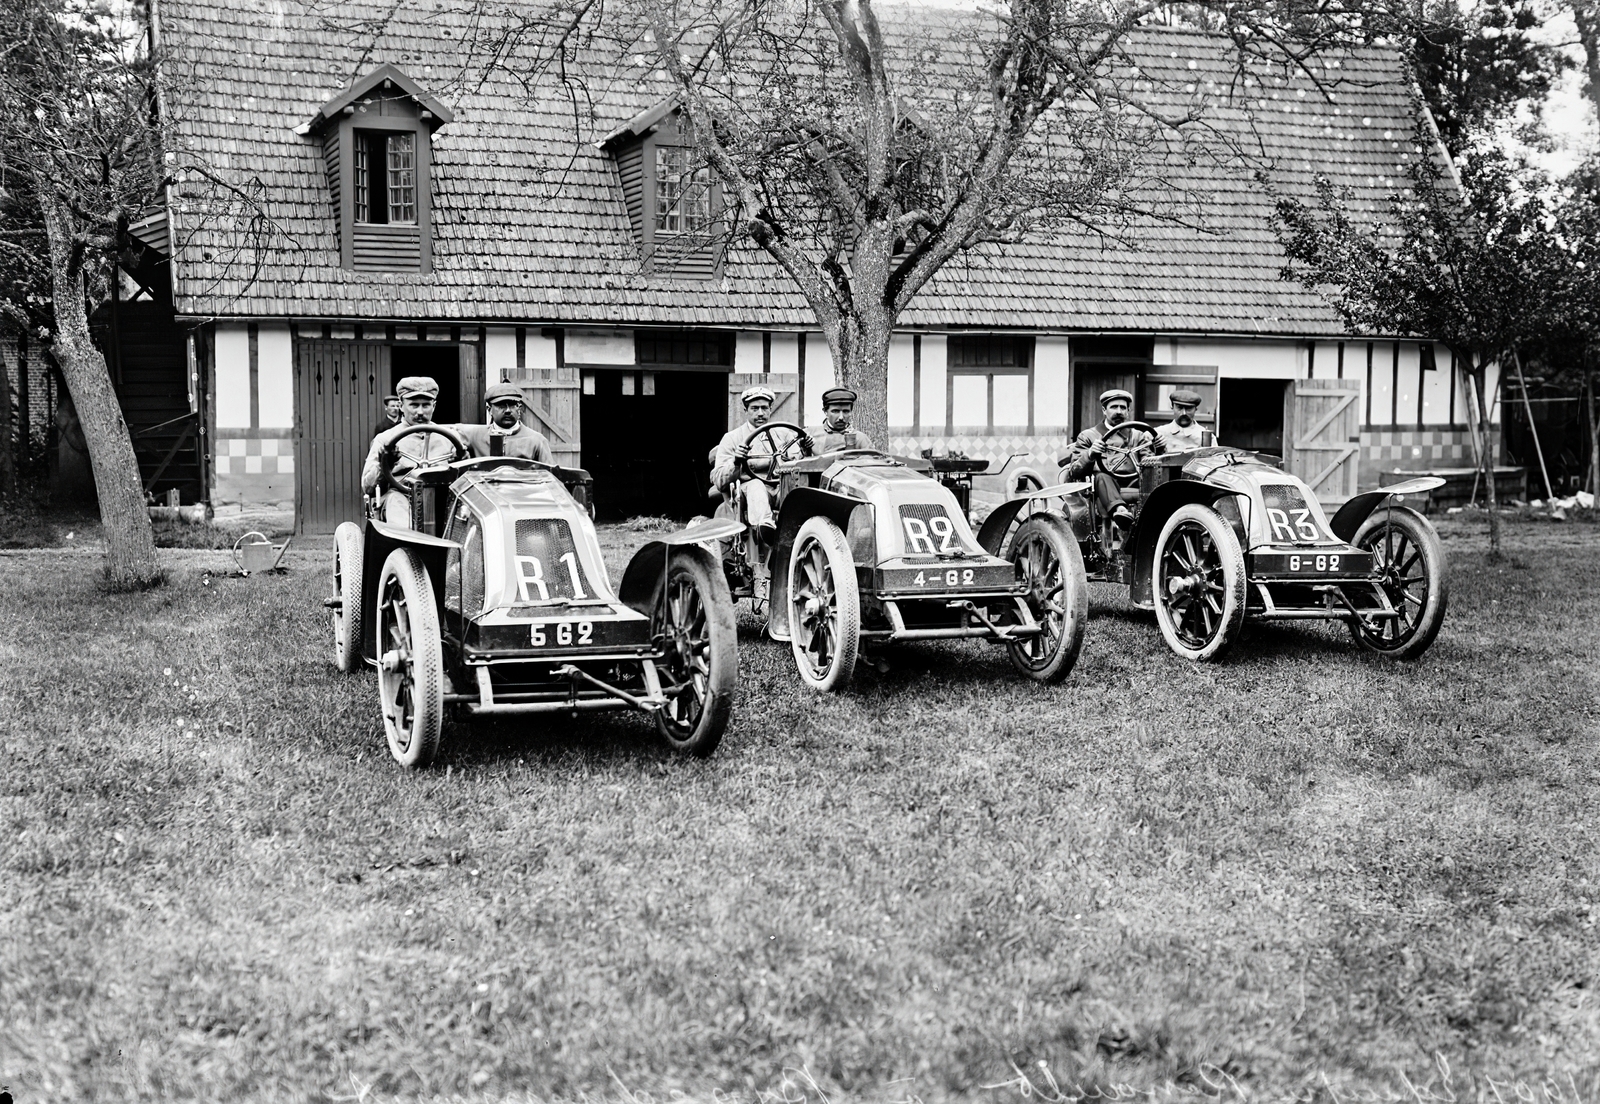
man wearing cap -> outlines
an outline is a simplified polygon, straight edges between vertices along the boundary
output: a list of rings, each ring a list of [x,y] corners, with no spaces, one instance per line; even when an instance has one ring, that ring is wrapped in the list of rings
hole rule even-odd
[[[1173,392],[1170,397],[1171,406],[1175,413],[1173,420],[1158,427],[1156,431],[1166,451],[1186,451],[1210,446],[1215,443],[1213,435],[1197,423],[1196,416],[1201,400],[1199,393],[1190,389],[1180,389]]]
[[[400,399],[398,395],[391,394],[384,397],[383,401],[384,411],[384,419],[372,436],[376,437],[402,422],[402,408]]]
[[[524,403],[523,393],[517,385],[507,382],[492,385],[485,390],[485,403],[488,419],[487,424],[460,424],[448,426],[465,438],[473,457],[497,455],[513,456],[548,464],[554,462],[548,441],[542,434],[521,422]]]
[[[765,435],[752,445],[751,438],[769,420],[776,393],[763,386],[754,385],[741,392],[740,401],[747,414],[747,421],[729,430],[712,452],[712,484],[731,502],[736,499],[744,520],[753,528],[759,540],[770,542],[775,533],[775,524],[772,517],[769,487],[757,477],[770,471],[776,450],[772,434]],[[792,439],[794,435],[780,430],[784,437]],[[788,440],[779,440],[777,447],[787,444]]]
[[[1108,516],[1115,522],[1124,524],[1133,517],[1128,502],[1137,499],[1139,482],[1138,462],[1126,454],[1109,461],[1110,472],[1099,470],[1096,461],[1106,454],[1105,438],[1115,427],[1127,421],[1132,403],[1132,396],[1127,390],[1111,389],[1101,394],[1099,401],[1104,415],[1101,422],[1082,431],[1076,439],[1071,452],[1060,461],[1065,482],[1092,478],[1098,500]],[[1132,449],[1146,442],[1153,453],[1164,451],[1161,439],[1142,430],[1135,429],[1118,434],[1117,450]]]
[[[389,469],[390,484],[382,488],[384,521],[394,525],[410,526],[410,498],[392,482],[424,464],[449,458],[455,450],[447,438],[437,434],[416,434],[390,444],[407,427],[431,422],[439,390],[437,382],[428,377],[414,376],[402,379],[396,386],[402,409],[401,423],[382,432],[373,438],[362,472],[362,489],[369,492],[378,487],[382,470],[381,455],[392,447],[397,454]]]
[[[857,393],[846,387],[834,387],[823,392],[821,399],[824,411],[824,422],[822,426],[809,428],[801,443],[807,452],[826,453],[849,449],[870,449],[874,447],[868,436],[850,425]]]

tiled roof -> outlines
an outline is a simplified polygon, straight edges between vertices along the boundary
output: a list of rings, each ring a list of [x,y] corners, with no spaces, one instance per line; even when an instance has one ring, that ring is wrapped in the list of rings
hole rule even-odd
[[[331,6],[295,0],[164,0],[162,29],[182,75],[167,97],[179,144],[236,181],[259,180],[273,215],[294,243],[258,257],[235,255],[224,233],[205,227],[201,200],[180,194],[174,203],[176,308],[183,315],[484,322],[504,321],[726,326],[799,326],[815,324],[804,301],[767,256],[749,247],[732,249],[719,282],[642,276],[614,162],[595,143],[659,101],[666,90],[643,75],[593,102],[549,97],[534,102],[504,73],[468,86],[458,80],[467,25],[462,6],[342,3]],[[1174,175],[1202,195],[1203,228],[1142,220],[1114,241],[1083,232],[1029,244],[985,247],[952,261],[918,296],[900,321],[906,327],[1321,335],[1343,331],[1332,308],[1297,284],[1282,281],[1269,195],[1246,168],[1211,165],[1178,166]],[[1149,86],[1177,100],[1210,97],[1205,123],[1252,153],[1280,191],[1309,195],[1314,172],[1328,174],[1377,211],[1413,156],[1410,87],[1399,59],[1385,50],[1361,50],[1320,74],[1337,82],[1337,99],[1330,104],[1305,75],[1258,73],[1248,88],[1237,82],[1224,40],[1191,30],[1142,30],[1131,46]],[[450,107],[455,119],[433,135],[433,272],[417,275],[352,272],[339,268],[335,220],[320,143],[298,131],[350,81],[391,62]]]

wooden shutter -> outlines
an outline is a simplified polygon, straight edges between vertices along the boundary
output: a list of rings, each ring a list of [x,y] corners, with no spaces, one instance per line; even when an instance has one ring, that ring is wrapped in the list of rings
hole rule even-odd
[[[1342,503],[1357,493],[1359,458],[1359,404],[1361,385],[1359,380],[1316,379],[1292,381],[1288,397],[1284,457],[1286,469],[1303,480],[1325,505]]]
[[[295,343],[296,409],[296,500],[298,533],[330,533],[342,520],[360,521],[362,517],[360,474],[372,438],[383,416],[382,404],[389,376],[389,347],[379,343],[302,340]]]
[[[515,381],[523,392],[525,404],[525,422],[548,438],[555,463],[568,467],[580,467],[582,462],[579,412],[581,381],[579,368],[574,367],[527,369],[523,378]]]
[[[484,405],[485,379],[483,366],[484,360],[480,343],[463,341],[459,348],[459,409],[461,421],[466,423],[487,421]]]
[[[745,412],[740,400],[741,393],[748,387],[759,384],[774,391],[775,399],[769,420],[789,422],[801,426],[798,394],[799,374],[731,373],[729,378],[728,428],[732,428],[746,421]]]

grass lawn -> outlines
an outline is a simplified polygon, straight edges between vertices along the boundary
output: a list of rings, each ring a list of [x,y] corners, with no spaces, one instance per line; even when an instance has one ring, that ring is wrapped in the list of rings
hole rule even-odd
[[[0,1083],[19,1103],[136,1098],[229,1101],[470,1099],[743,1100],[1057,1100],[1093,1090],[1109,1096],[1356,1100],[1495,1097],[1556,1077],[1563,1102],[1600,1099],[1600,831],[1600,526],[1511,523],[1509,563],[1488,565],[1479,528],[1445,522],[1453,601],[1441,638],[1420,662],[1396,665],[1358,653],[1342,626],[1253,628],[1228,663],[1199,668],[1169,653],[1151,618],[1100,587],[1080,665],[1059,688],[1021,682],[997,647],[976,643],[908,646],[837,698],[802,693],[789,656],[742,615],[740,700],[721,750],[707,762],[673,759],[634,713],[447,730],[437,768],[406,774],[388,758],[371,675],[340,677],[328,662],[326,541],[297,543],[286,574],[233,579],[224,551],[170,550],[171,585],[143,595],[100,594],[95,556],[70,552],[0,553],[0,711]],[[647,534],[606,530],[614,572]]]

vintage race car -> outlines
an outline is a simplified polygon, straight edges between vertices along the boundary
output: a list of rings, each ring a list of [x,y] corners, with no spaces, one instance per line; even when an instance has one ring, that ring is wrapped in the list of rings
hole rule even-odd
[[[903,640],[981,638],[1004,644],[1014,668],[1033,679],[1056,682],[1070,672],[1082,646],[1088,590],[1078,546],[1065,522],[1047,515],[1030,521],[1016,534],[1006,558],[981,549],[952,491],[929,475],[933,465],[923,458],[896,457],[874,450],[850,450],[809,457],[798,455],[799,426],[772,421],[754,436],[772,435],[777,450],[771,471],[760,475],[774,490],[777,534],[770,547],[761,546],[749,532],[725,545],[724,568],[732,595],[760,601],[769,596],[768,632],[775,640],[789,641],[798,671],[807,685],[826,692],[845,688],[863,650]]]
[[[1448,604],[1444,553],[1437,532],[1423,515],[1401,504],[1405,496],[1421,494],[1444,483],[1436,477],[1423,477],[1350,498],[1330,519],[1306,484],[1268,459],[1248,451],[1218,446],[1152,457],[1146,446],[1131,449],[1111,443],[1121,430],[1150,429],[1142,423],[1126,422],[1108,434],[1107,464],[1130,456],[1139,463],[1140,491],[1132,521],[1124,533],[1106,516],[1088,483],[1054,486],[1007,502],[992,512],[980,529],[979,542],[992,553],[1020,537],[1022,527],[1041,515],[1066,522],[1078,540],[1090,579],[1127,585],[1134,604],[1154,611],[1165,641],[1178,654],[1200,662],[1222,656],[1247,620],[1324,619],[1346,621],[1361,648],[1392,657],[1413,658],[1425,651],[1439,632]]]
[[[413,432],[441,434],[456,447],[451,460],[415,469],[400,485],[409,494],[412,528],[368,518],[364,527],[343,522],[335,534],[334,594],[326,603],[332,612],[335,662],[342,671],[375,666],[388,743],[395,758],[406,766],[424,766],[436,756],[446,709],[468,718],[631,708],[649,713],[671,748],[701,757],[714,751],[728,723],[737,671],[734,608],[719,564],[702,543],[736,535],[739,527],[723,520],[653,541],[639,549],[613,591],[590,518],[588,473],[511,457],[468,458],[464,441],[445,427],[421,425]]]

